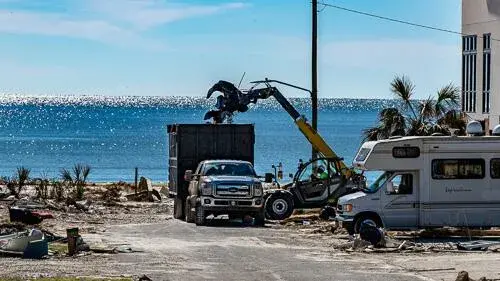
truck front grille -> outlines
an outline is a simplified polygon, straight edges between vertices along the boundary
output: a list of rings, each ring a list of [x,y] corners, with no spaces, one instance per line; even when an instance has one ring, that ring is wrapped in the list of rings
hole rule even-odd
[[[251,197],[251,187],[247,185],[221,184],[220,184],[216,186],[216,196],[219,197],[232,197],[243,198],[247,197],[247,198]]]
[[[223,206],[227,206],[231,205],[231,201],[227,200],[214,200],[214,204],[216,205]],[[236,206],[252,206],[252,201],[235,201]]]

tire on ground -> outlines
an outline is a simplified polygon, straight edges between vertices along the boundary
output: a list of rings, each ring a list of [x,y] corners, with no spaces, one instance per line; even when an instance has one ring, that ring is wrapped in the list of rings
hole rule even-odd
[[[191,202],[187,197],[185,204],[185,218],[186,222],[190,223],[194,223],[195,221],[195,214],[192,210],[192,207]]]
[[[359,234],[359,232],[361,225],[364,221],[372,221],[376,226],[377,227],[382,227],[382,224],[379,217],[373,214],[367,214],[363,215],[364,214],[361,215],[355,219],[353,227],[354,233]]]
[[[197,204],[195,208],[195,224],[199,226],[205,225],[205,219],[206,221],[205,212],[202,206],[198,204]]]
[[[180,199],[182,198],[175,197],[174,200],[174,208],[173,215],[175,219],[184,219],[184,200]]]
[[[267,215],[270,219],[275,220],[282,220],[290,217],[293,212],[294,207],[294,203],[292,199],[289,195],[281,193],[275,193],[268,197],[265,203],[265,207]]]

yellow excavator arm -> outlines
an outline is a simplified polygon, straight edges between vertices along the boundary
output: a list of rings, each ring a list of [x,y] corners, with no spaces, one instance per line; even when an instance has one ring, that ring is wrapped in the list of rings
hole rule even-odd
[[[354,174],[354,171],[347,167],[341,159],[326,142],[320,134],[315,130],[312,127],[307,121],[303,115],[300,115],[293,105],[289,102],[277,88],[270,85],[270,83],[277,83],[281,84],[309,92],[309,90],[283,82],[275,80],[269,80],[267,79],[263,81],[256,81],[251,83],[264,83],[267,88],[254,89],[250,90],[251,96],[257,96],[260,98],[266,98],[273,96],[277,101],[292,118],[299,129],[311,144],[315,150],[319,153],[321,157],[330,158],[336,158],[340,159],[337,163],[338,167],[336,167],[343,176],[348,179]]]
[[[329,158],[339,158],[335,152],[332,149],[319,134],[309,124],[302,116],[295,120],[295,124],[297,125],[299,129],[308,140],[314,148],[322,157]],[[350,178],[352,175],[352,171],[347,167],[343,161],[338,161],[339,167],[337,167],[341,173],[343,175],[347,178]]]

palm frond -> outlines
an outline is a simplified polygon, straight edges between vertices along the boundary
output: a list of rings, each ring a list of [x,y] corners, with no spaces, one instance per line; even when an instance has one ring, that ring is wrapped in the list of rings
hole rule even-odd
[[[450,83],[439,90],[437,94],[437,100],[435,104],[435,112],[437,116],[441,116],[441,115],[445,114],[446,110],[451,110],[450,106],[451,107],[457,107],[459,103],[460,99],[460,89],[451,83]]]
[[[378,126],[377,127],[373,127],[367,128],[363,130],[363,136],[364,136],[363,140],[364,142],[369,141],[374,141],[378,140],[378,136],[381,134],[382,128]]]
[[[396,97],[401,99],[402,101],[407,102],[411,101],[415,87],[412,81],[407,77],[403,75],[404,76],[396,76],[392,82],[391,83],[391,90]]]
[[[17,175],[18,183],[20,186],[25,184],[28,180],[29,179],[30,169],[26,168],[23,166],[17,168]]]
[[[82,179],[84,183],[86,182],[88,177],[91,170],[91,167],[89,165],[85,165],[84,167],[83,165],[82,172],[82,177],[83,177]]]
[[[75,164],[73,168],[73,173],[75,181],[76,182],[81,182],[82,178],[82,174],[83,166],[80,164]]]
[[[435,108],[435,101],[430,97],[429,96],[426,100],[420,101],[419,105],[418,106],[418,110],[420,115],[420,119],[424,121],[431,119],[435,116],[436,113]]]
[[[391,91],[395,96],[398,99],[402,101],[407,109],[410,109],[416,119],[415,111],[412,104],[412,98],[414,94],[415,85],[413,83],[409,78],[403,75],[404,76],[396,76],[391,83]]]
[[[61,178],[64,182],[68,182],[72,183],[73,182],[73,178],[71,172],[68,170],[64,168],[62,170],[61,168],[60,174]]]

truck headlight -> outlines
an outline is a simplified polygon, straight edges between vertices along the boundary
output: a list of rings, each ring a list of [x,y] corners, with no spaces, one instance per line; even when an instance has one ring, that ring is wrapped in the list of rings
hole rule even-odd
[[[351,212],[353,209],[353,205],[351,204],[347,204],[343,205],[343,211],[347,212]]]
[[[263,193],[262,184],[258,183],[259,184],[254,184],[253,186],[254,192],[254,196],[262,196]]]
[[[203,182],[201,185],[201,194],[205,196],[209,196],[212,195],[212,185],[211,183],[207,183]]]

